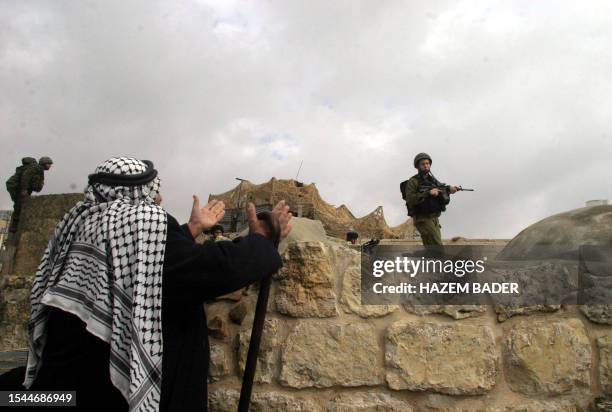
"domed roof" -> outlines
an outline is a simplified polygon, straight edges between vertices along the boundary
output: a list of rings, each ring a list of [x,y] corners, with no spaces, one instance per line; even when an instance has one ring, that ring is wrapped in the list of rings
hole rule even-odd
[[[544,219],[526,228],[513,238],[499,254],[497,259],[508,260],[531,260],[548,258],[569,259],[576,259],[578,255],[578,248],[583,245],[612,246],[612,205],[602,205],[581,208],[554,215]]]

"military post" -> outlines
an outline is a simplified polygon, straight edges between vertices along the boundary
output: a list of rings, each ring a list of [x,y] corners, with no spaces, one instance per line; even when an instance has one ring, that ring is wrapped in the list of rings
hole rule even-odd
[[[426,153],[420,153],[415,156],[413,163],[414,166],[419,172],[399,185],[408,210],[408,215],[412,217],[415,228],[419,231],[424,246],[442,246],[441,229],[439,218],[442,212],[446,210],[446,206],[450,201],[450,195],[462,190],[467,191],[473,191],[473,189],[464,189],[460,186],[447,185],[439,182],[431,172],[432,158]]]
[[[33,157],[23,157],[21,166],[17,167],[15,172],[6,182],[6,188],[14,204],[11,222],[8,233],[13,234],[17,231],[22,204],[33,192],[40,192],[44,185],[44,172],[50,169],[53,162],[51,158],[47,156],[42,156],[37,163]]]

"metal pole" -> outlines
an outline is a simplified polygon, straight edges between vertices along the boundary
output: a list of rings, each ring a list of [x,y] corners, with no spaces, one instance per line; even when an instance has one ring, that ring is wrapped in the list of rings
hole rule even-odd
[[[258,354],[264,326],[268,300],[272,277],[272,275],[265,277],[261,282],[255,313],[250,340],[248,353],[245,368],[238,407],[238,412],[248,412],[251,396],[254,378],[256,370]]]
[[[266,317],[268,299],[273,275],[272,274],[261,280],[254,318],[245,368],[238,407],[238,412],[248,412],[257,364],[257,360]],[[269,224],[273,227],[272,216],[270,212],[261,212],[257,214],[259,220],[267,220]],[[278,230],[274,244],[278,248],[280,240],[280,228],[276,228]]]

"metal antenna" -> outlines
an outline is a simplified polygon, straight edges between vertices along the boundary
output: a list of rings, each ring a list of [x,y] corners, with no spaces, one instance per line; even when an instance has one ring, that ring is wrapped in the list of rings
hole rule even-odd
[[[297,180],[297,179],[301,170],[302,164],[303,164],[303,160],[302,159],[295,178],[296,182]]]

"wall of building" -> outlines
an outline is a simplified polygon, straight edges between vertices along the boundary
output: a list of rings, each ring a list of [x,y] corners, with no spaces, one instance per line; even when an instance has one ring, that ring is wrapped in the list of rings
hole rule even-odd
[[[542,306],[511,308],[484,306],[364,306],[360,304],[359,253],[335,241],[293,242],[284,254],[285,266],[274,279],[253,396],[255,410],[348,411],[581,411],[597,397],[612,393],[612,312],[610,307]],[[252,289],[233,298],[207,305],[211,333],[210,400],[212,411],[235,411],[248,345],[256,292]],[[248,313],[243,321],[235,314]]]
[[[53,230],[56,224],[71,207],[83,198],[83,194],[59,194],[55,195],[34,196],[24,203],[17,236],[17,246],[9,274],[3,271],[0,277],[0,351],[7,350],[13,350],[27,347],[27,322],[29,318],[29,305],[30,291],[35,273]]]

